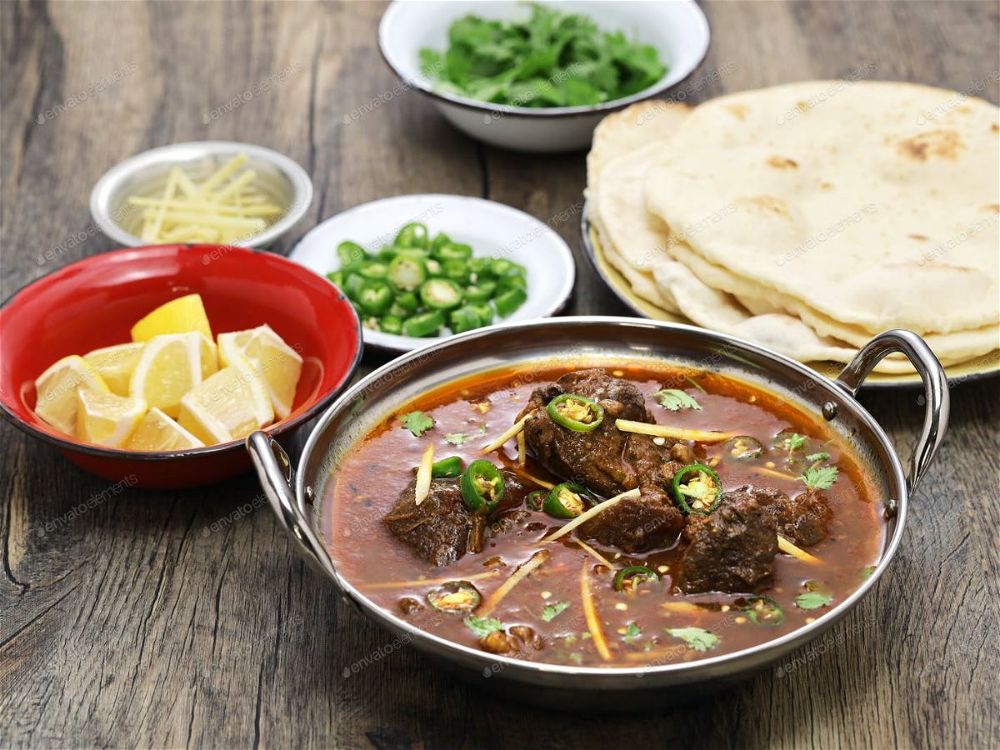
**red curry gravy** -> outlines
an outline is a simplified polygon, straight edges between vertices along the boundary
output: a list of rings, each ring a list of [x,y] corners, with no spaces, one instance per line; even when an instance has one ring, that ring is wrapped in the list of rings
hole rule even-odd
[[[821,421],[763,388],[725,375],[650,363],[617,367],[596,366],[639,387],[657,423],[752,435],[768,449],[757,459],[738,461],[728,457],[721,443],[695,445],[701,460],[713,463],[726,491],[748,484],[777,488],[793,497],[805,489],[800,479],[804,456],[824,451],[839,472],[835,483],[824,491],[834,514],[827,538],[807,551],[819,561],[809,563],[779,552],[770,586],[761,592],[779,605],[784,615],[780,624],[757,624],[745,609],[749,595],[711,593],[684,595],[673,582],[682,546],[629,556],[590,541],[588,551],[572,533],[541,546],[538,541],[566,523],[537,510],[524,531],[490,540],[480,554],[467,554],[448,566],[434,567],[397,540],[382,521],[412,477],[429,442],[434,443],[436,459],[459,455],[467,464],[482,456],[480,448],[509,428],[535,389],[581,366],[544,362],[462,379],[423,395],[388,418],[347,455],[329,483],[324,511],[327,546],[341,574],[381,607],[441,637],[476,649],[480,638],[462,615],[443,614],[428,606],[408,607],[415,600],[426,605],[427,592],[447,581],[471,581],[485,599],[544,545],[552,556],[510,592],[489,615],[505,625],[528,625],[543,638],[543,648],[520,653],[517,658],[567,665],[634,667],[684,662],[742,650],[787,634],[813,621],[855,591],[870,574],[882,547],[884,526],[873,489],[844,441]],[[658,573],[658,578],[631,591],[616,591],[612,585],[615,572],[629,565],[645,565]],[[662,388],[679,388],[694,398],[702,409],[666,410],[653,395]],[[401,416],[417,409],[434,418],[434,426],[417,438],[402,425]],[[589,592],[606,649],[597,649],[581,598]],[[511,469],[517,466],[517,442],[512,438],[501,450],[486,457]],[[789,431],[805,437],[802,447],[792,451],[771,447],[776,435]],[[529,457],[519,473],[559,483]]]

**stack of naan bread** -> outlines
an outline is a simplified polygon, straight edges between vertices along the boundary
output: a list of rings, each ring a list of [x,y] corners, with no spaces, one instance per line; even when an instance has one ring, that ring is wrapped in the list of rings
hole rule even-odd
[[[658,101],[640,103],[606,118],[597,129],[588,159],[588,211],[594,234],[607,260],[626,278],[634,293],[667,314],[680,315],[701,326],[755,341],[805,362],[846,362],[874,335],[889,328],[908,328],[923,336],[946,367],[979,357],[1000,348],[1000,315],[998,213],[1000,209],[1000,157],[997,107],[983,100],[927,86],[885,82],[810,81],[725,96],[694,107]],[[890,357],[877,368],[886,373],[913,372],[902,357]]]

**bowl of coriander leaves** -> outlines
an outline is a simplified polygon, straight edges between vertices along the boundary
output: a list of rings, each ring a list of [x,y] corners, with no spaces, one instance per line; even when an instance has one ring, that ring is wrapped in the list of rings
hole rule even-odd
[[[379,45],[384,58],[406,87],[416,89],[431,98],[447,120],[460,130],[487,143],[509,149],[536,152],[565,152],[588,148],[594,127],[607,113],[660,94],[677,85],[693,72],[707,53],[710,33],[706,18],[693,0],[666,2],[635,2],[628,0],[559,1],[542,3],[423,0],[394,0],[384,14],[379,26]]]

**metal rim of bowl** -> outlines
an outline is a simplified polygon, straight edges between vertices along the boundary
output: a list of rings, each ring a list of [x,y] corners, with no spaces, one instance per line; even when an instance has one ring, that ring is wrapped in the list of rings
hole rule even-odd
[[[854,592],[814,622],[782,636],[742,650],[685,663],[632,667],[576,667],[521,660],[490,654],[446,639],[417,627],[381,608],[369,599],[333,566],[330,576],[338,588],[369,617],[393,631],[404,633],[418,646],[423,642],[433,645],[436,651],[452,652],[486,669],[498,664],[513,675],[587,676],[593,682],[585,687],[601,689],[600,681],[611,682],[621,678],[639,678],[666,675],[686,675],[691,683],[700,680],[699,673],[716,666],[732,664],[734,671],[768,663],[821,634],[845,615],[873,588],[895,555],[905,526],[909,494],[901,462],[884,430],[856,398],[831,379],[784,355],[728,335],[684,324],[639,319],[603,316],[580,316],[505,324],[462,334],[399,357],[374,371],[343,393],[314,426],[300,455],[294,486],[295,500],[301,512],[307,508],[307,480],[313,480],[300,470],[307,465],[321,438],[339,413],[374,384],[400,370],[404,372],[445,349],[466,345],[475,340],[519,330],[527,333],[542,328],[600,325],[680,331],[749,353],[773,364],[792,369],[801,380],[814,382],[827,394],[835,394],[849,406],[853,417],[863,424],[888,460],[887,477],[898,488],[894,531],[884,545],[874,571]],[[620,689],[618,685],[604,685],[608,689]],[[306,513],[313,521],[317,516]]]
[[[652,98],[680,84],[694,73],[705,59],[711,46],[711,29],[703,10],[692,0],[688,6],[696,24],[704,31],[705,43],[687,72],[676,80],[671,81],[671,71],[667,70],[660,81],[637,93],[597,105],[583,105],[568,107],[533,108],[489,103],[469,98],[440,92],[418,78],[410,78],[394,64],[388,51],[385,37],[388,23],[401,5],[401,0],[393,0],[381,18],[378,29],[378,47],[383,60],[406,87],[418,90],[440,102],[475,111],[491,114],[499,113],[506,117],[522,117],[526,119],[570,118],[617,111],[635,103]]]
[[[212,156],[243,153],[272,165],[290,182],[292,197],[285,213],[278,221],[267,227],[261,233],[231,244],[235,246],[255,248],[269,245],[294,226],[311,206],[313,195],[313,184],[305,170],[291,158],[266,147],[234,141],[211,141],[182,142],[146,150],[124,160],[109,169],[95,184],[90,194],[89,205],[92,219],[105,235],[124,246],[135,247],[150,244],[125,230],[111,215],[109,204],[122,181],[142,170],[156,166],[167,166],[184,160],[177,155],[185,152],[193,155]]]
[[[213,445],[174,451],[135,451],[99,446],[67,439],[41,429],[26,421],[9,409],[6,404],[0,399],[0,412],[14,426],[26,434],[61,449],[106,458],[153,462],[192,457],[206,457],[243,447],[243,439]],[[268,434],[278,437],[294,430],[305,423],[315,418],[325,409],[331,408],[335,400],[354,375],[364,352],[364,343],[360,318],[352,306],[348,304],[351,313],[358,344],[343,378],[326,393],[318,397],[315,403],[296,417],[278,422],[264,429]],[[53,275],[70,270],[79,264],[114,253],[131,252],[136,248],[122,248],[75,261],[23,285],[0,303],[0,311],[4,310],[24,291]],[[334,287],[341,299],[346,299],[342,291]],[[252,248],[241,248],[249,252],[263,252]]]

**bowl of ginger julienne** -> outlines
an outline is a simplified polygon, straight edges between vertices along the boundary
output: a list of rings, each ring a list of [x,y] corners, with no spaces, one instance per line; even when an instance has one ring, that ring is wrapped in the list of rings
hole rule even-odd
[[[91,214],[96,224],[106,235],[126,246],[178,243],[214,243],[250,247],[266,247],[283,235],[302,217],[312,201],[312,183],[302,167],[288,157],[267,148],[237,142],[203,141],[170,145],[141,153],[113,167],[94,186],[90,199]]]

